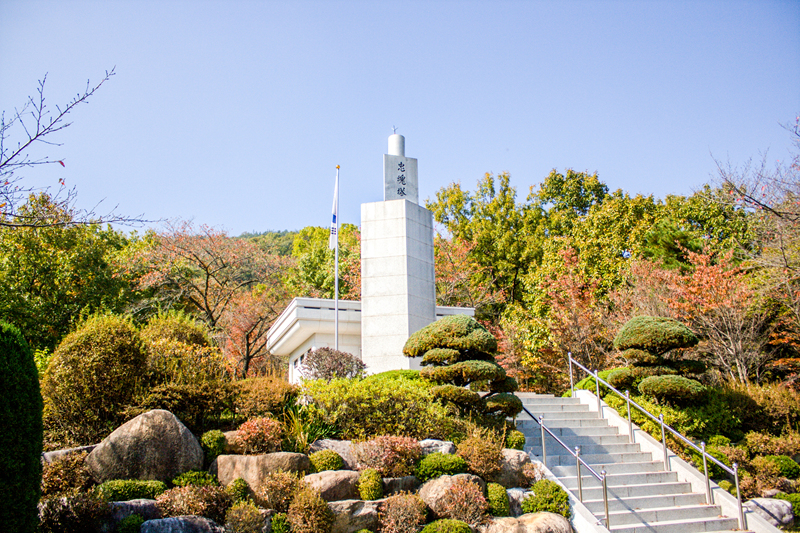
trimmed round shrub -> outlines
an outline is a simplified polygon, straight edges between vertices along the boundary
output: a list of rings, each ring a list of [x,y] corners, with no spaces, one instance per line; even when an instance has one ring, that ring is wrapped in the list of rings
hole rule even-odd
[[[210,464],[220,455],[224,453],[226,449],[226,439],[224,434],[222,431],[215,429],[203,433],[200,440],[201,446],[204,452],[205,463]]]
[[[67,335],[56,349],[49,364],[42,383],[42,394],[46,405],[48,426],[66,435],[68,439],[78,444],[92,444],[100,441],[121,423],[123,407],[130,405],[135,395],[146,360],[146,354],[137,330],[129,319],[114,315],[91,317],[74,332]]]
[[[622,367],[613,370],[608,374],[607,382],[616,389],[624,392],[625,390],[632,391],[636,391],[636,385],[634,384],[636,379],[632,370],[626,367]]]
[[[224,523],[226,513],[232,503],[230,496],[223,487],[215,486],[201,486],[188,485],[183,487],[177,487],[167,490],[156,498],[156,504],[164,517],[174,517],[186,515],[196,515],[208,518],[218,523]]]
[[[689,379],[682,376],[665,375],[646,377],[639,385],[639,392],[644,395],[655,398],[660,401],[675,403],[691,402],[703,396],[706,392],[706,388],[696,380]]]
[[[360,443],[354,446],[354,455],[359,469],[372,468],[376,470],[384,477],[401,477],[413,474],[414,470],[422,455],[422,451],[418,441],[414,438],[393,436],[381,436],[369,441]]]
[[[304,486],[296,492],[287,512],[287,519],[292,533],[330,533],[335,518],[333,513],[318,491],[308,486]]]
[[[723,479],[718,482],[718,486],[730,494],[736,497],[736,488],[734,484],[727,479]],[[778,497],[776,494],[776,498]]]
[[[139,533],[142,525],[146,519],[142,515],[135,513],[124,517],[120,522],[117,527],[117,533]]]
[[[434,348],[424,353],[423,358],[421,362],[421,366],[435,365],[440,366],[451,364],[461,361],[461,351],[449,348]]]
[[[453,405],[462,410],[471,410],[479,407],[483,407],[483,402],[481,396],[477,393],[460,386],[446,384],[436,386],[431,388],[431,393],[437,401],[445,405]]]
[[[302,376],[306,379],[318,379],[329,380],[339,378],[355,378],[363,376],[366,366],[360,358],[349,353],[340,351],[327,347],[323,347],[306,353],[299,371]]]
[[[514,449],[519,450],[523,450],[525,445],[526,441],[525,435],[521,432],[517,430],[511,430],[506,436],[506,440],[505,444],[506,448]]]
[[[696,335],[684,325],[676,320],[670,318],[647,316],[637,316],[628,321],[620,330],[614,340],[614,348],[623,351],[633,348],[639,349],[653,354],[660,355],[677,348],[686,348],[696,345],[699,341]]]
[[[166,484],[160,481],[154,480],[147,480],[130,479],[126,480],[109,480],[97,486],[94,493],[100,498],[107,502],[118,501],[127,501],[135,499],[155,499],[167,490]]]
[[[257,500],[263,503],[266,508],[272,509],[278,512],[287,512],[288,509],[294,495],[300,487],[302,482],[298,474],[290,472],[280,471],[275,471],[267,474],[264,478],[263,482],[256,492]]]
[[[513,377],[507,375],[504,379],[492,381],[489,383],[488,388],[489,392],[496,393],[510,393],[519,390],[519,386],[517,380]]]
[[[417,533],[426,520],[426,505],[420,497],[414,494],[401,492],[388,497],[383,503],[379,510],[379,521],[381,533]]]
[[[469,524],[459,520],[445,519],[440,519],[428,524],[422,529],[421,533],[471,533],[472,530]]]
[[[703,374],[707,369],[705,362],[694,360],[682,359],[680,360],[672,361],[671,365],[678,371],[680,375],[691,374]]]
[[[216,476],[205,471],[190,470],[175,477],[171,482],[173,486],[185,486],[189,485],[200,486],[218,486],[219,484]]]
[[[94,483],[89,469],[85,462],[87,455],[86,451],[63,456],[50,463],[45,463],[42,468],[41,487],[41,495],[42,499],[59,496],[68,496],[87,491]]]
[[[502,367],[493,361],[487,361],[469,360],[446,366],[434,367],[426,367],[420,371],[422,377],[432,382],[441,384],[448,383],[460,386],[464,386],[474,381],[497,380],[505,379],[506,373]]]
[[[410,336],[403,349],[403,353],[409,357],[417,357],[434,348],[448,348],[460,350],[469,350],[474,352],[493,353],[497,350],[497,343],[495,337],[472,317],[465,315],[452,315],[440,319],[417,331]]]
[[[800,465],[790,457],[785,455],[768,455],[763,458],[776,465],[780,471],[780,476],[791,479],[797,479],[800,475]]]
[[[226,488],[226,490],[234,503],[240,502],[250,498],[251,491],[249,485],[243,478],[240,477],[233,480]]]
[[[281,425],[278,421],[268,417],[262,417],[249,420],[241,425],[238,429],[236,438],[241,445],[245,454],[259,454],[268,453],[279,451],[282,438],[282,430]]]
[[[483,494],[481,487],[476,483],[462,477],[456,479],[452,485],[446,490],[439,502],[438,514],[443,518],[448,518],[465,522],[471,526],[476,527],[485,522],[487,517],[488,503]]]
[[[647,351],[635,348],[631,348],[622,352],[620,355],[624,360],[628,361],[628,364],[632,366],[663,366],[667,361],[659,355],[656,355]]]
[[[315,472],[330,471],[341,470],[344,466],[344,462],[341,456],[336,451],[328,449],[324,449],[313,453],[308,456]]]
[[[491,516],[501,517],[511,516],[510,503],[506,489],[506,488],[499,484],[495,483],[487,483],[487,491],[488,511]]]
[[[42,501],[39,510],[39,525],[38,530],[34,529],[40,533],[90,533],[99,532],[101,526],[110,513],[110,507],[108,503],[98,498],[91,493],[81,493],[76,495],[63,498],[53,498]],[[8,530],[12,531],[25,531],[23,530]]]
[[[43,437],[42,414],[42,398],[40,394],[38,374],[31,349],[18,329],[4,322],[0,322],[0,407],[0,452],[5,461],[0,473],[0,524],[9,531],[34,532],[37,526],[37,506],[40,496],[40,483],[42,472],[41,457]]]
[[[454,475],[467,472],[468,467],[465,459],[458,455],[452,454],[444,454],[440,452],[434,452],[424,457],[420,462],[415,470],[414,475],[423,482],[445,475]]]
[[[288,521],[287,516],[285,512],[279,512],[273,515],[271,523],[272,533],[290,533],[290,527]]]
[[[360,472],[357,484],[357,489],[362,500],[369,501],[377,500],[383,498],[383,483],[382,476],[375,469],[369,468]]]
[[[166,312],[153,316],[141,330],[141,337],[149,349],[162,340],[168,340],[175,341],[190,345],[205,346],[211,346],[212,343],[207,326],[190,315],[182,311],[171,310]]]
[[[487,481],[492,480],[496,474],[500,472],[503,459],[501,448],[494,442],[489,439],[478,436],[472,436],[465,439],[457,445],[457,455],[461,457],[466,461],[469,471]]]
[[[550,480],[544,479],[533,484],[531,488],[532,493],[522,501],[522,513],[550,512],[562,515],[567,519],[571,519],[571,510],[569,506],[568,497],[567,493],[556,483]]]
[[[486,414],[495,414],[504,416],[506,418],[514,418],[521,412],[523,408],[521,400],[513,394],[507,393],[501,393],[490,396],[484,398],[485,410]]]
[[[261,533],[264,526],[264,520],[257,506],[252,501],[244,500],[233,504],[226,514],[225,523],[226,531],[233,533]]]

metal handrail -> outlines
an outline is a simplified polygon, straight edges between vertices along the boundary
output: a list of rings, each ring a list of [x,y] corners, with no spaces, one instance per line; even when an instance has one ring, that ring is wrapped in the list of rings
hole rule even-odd
[[[579,501],[583,502],[583,494],[581,464],[602,484],[605,515],[605,527],[610,530],[609,508],[608,504],[607,483],[607,472],[603,469],[599,474],[587,463],[580,457],[580,447],[576,447],[574,452],[548,428],[544,425],[544,415],[535,416],[523,405],[522,407],[523,411],[539,424],[541,433],[542,451],[542,462],[547,468],[547,461],[545,437],[545,432],[554,439],[576,459],[578,491],[579,493]]]
[[[606,381],[599,377],[597,369],[593,372],[574,359],[569,352],[570,397],[574,397],[574,382],[572,366],[574,364],[595,379],[596,393],[599,413],[602,417],[600,391],[600,383],[626,400],[629,429],[629,441],[633,443],[633,425],[631,415],[631,405],[635,406],[641,412],[660,424],[665,470],[669,470],[669,458],[666,443],[666,435],[667,431],[700,453],[703,458],[703,464],[705,476],[706,492],[706,502],[711,506],[714,502],[711,487],[707,461],[709,459],[733,477],[735,481],[739,514],[738,521],[740,529],[746,529],[746,523],[741,498],[737,463],[733,463],[732,467],[729,467],[708,453],[704,441],[699,447],[676,430],[664,422],[663,414],[656,416],[630,398],[629,390],[624,394]]]

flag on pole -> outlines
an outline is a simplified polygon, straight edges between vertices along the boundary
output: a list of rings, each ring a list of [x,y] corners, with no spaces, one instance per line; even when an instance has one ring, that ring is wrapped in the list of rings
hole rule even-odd
[[[332,213],[332,221],[330,230],[329,245],[330,249],[338,249],[338,200],[339,178],[339,165],[336,166],[337,171],[336,175],[334,193]]]

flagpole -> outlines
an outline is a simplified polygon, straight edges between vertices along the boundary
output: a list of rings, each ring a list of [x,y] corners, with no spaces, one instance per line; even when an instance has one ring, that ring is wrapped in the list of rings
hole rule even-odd
[[[338,296],[339,286],[339,244],[338,231],[339,227],[338,222],[338,209],[339,197],[338,193],[339,175],[339,165],[337,165],[336,182],[336,191],[334,200],[335,204],[336,222],[337,226],[335,248],[335,272],[334,295],[335,307],[334,305],[335,317],[335,350],[339,351],[339,300]]]

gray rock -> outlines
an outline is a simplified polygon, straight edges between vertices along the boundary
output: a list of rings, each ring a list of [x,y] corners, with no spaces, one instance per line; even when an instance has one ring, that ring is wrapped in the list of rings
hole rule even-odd
[[[760,515],[771,524],[776,527],[788,526],[794,523],[794,516],[791,502],[783,500],[768,498],[754,498],[744,503],[743,507]]]
[[[225,529],[217,525],[214,521],[198,516],[181,516],[175,517],[152,520],[145,521],[141,526],[140,533],[225,533]]]
[[[156,480],[168,482],[181,473],[194,469],[201,469],[203,465],[203,452],[199,443],[192,433],[170,412],[163,410],[153,410],[138,416],[119,427],[98,445],[88,456],[86,462],[97,482],[102,482],[113,479],[133,479]]]
[[[526,483],[526,478],[523,473],[523,469],[526,464],[531,463],[529,455],[523,451],[511,449],[502,449],[503,459],[500,472],[496,475],[496,482],[507,488],[520,486]]]
[[[422,484],[420,480],[415,476],[403,476],[405,477],[391,478],[383,478],[383,491],[386,496],[403,491],[410,492],[415,492]]]
[[[89,453],[97,447],[96,443],[95,445],[84,446],[66,449],[52,451],[42,453],[42,459],[43,463],[50,463],[76,453],[84,452]]]
[[[359,477],[359,473],[351,470],[340,470],[336,471],[325,471],[305,476],[304,481],[319,491],[323,499],[329,502],[344,500],[352,500],[358,498],[357,484]]]
[[[135,499],[133,500],[118,502],[110,502],[110,514],[107,521],[106,526],[107,531],[116,531],[120,522],[127,517],[134,514],[139,514],[146,520],[153,520],[161,518],[161,513],[156,504],[156,500],[146,499]]]
[[[523,514],[521,505],[523,500],[532,492],[528,489],[516,487],[518,488],[511,488],[506,491],[509,498],[510,508],[511,514],[513,517],[517,517]]]
[[[210,473],[215,474],[221,484],[227,485],[237,478],[242,477],[254,492],[261,486],[267,474],[279,470],[304,473],[311,471],[311,464],[309,458],[304,454],[285,452],[277,452],[268,454],[256,455],[221,455],[217,457],[210,467]]]
[[[328,507],[333,511],[335,518],[331,533],[353,533],[361,529],[368,529],[374,532],[378,527],[378,510],[381,504],[384,500],[366,501],[358,500],[343,500],[328,503]]]
[[[485,482],[477,476],[469,474],[459,474],[454,476],[444,475],[431,480],[422,485],[419,491],[419,495],[428,507],[433,511],[434,515],[441,517],[441,506],[440,501],[445,493],[455,482],[458,479],[464,478],[479,485],[481,490],[485,492]]]
[[[456,448],[453,442],[434,439],[425,439],[418,442],[422,449],[423,456],[438,452],[445,454],[453,454],[456,452]]]
[[[311,443],[309,450],[309,454],[325,449],[329,449],[337,452],[342,457],[344,465],[344,469],[351,470],[357,470],[356,461],[352,449],[352,442],[347,440],[321,439]]]
[[[573,533],[572,527],[567,519],[560,515],[552,513],[543,512],[541,513],[535,513],[525,514],[517,518],[508,517],[500,518],[493,518],[486,524],[477,527],[478,533]]]

